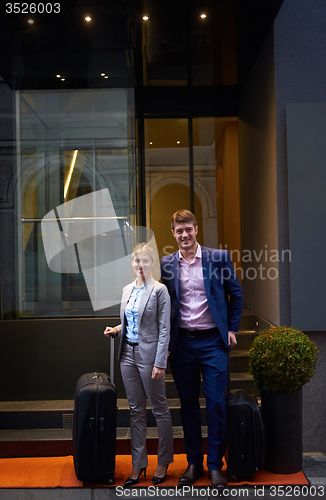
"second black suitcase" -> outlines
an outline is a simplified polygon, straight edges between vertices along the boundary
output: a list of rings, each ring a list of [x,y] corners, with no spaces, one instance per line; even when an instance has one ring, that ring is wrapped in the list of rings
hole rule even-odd
[[[102,482],[106,484],[113,484],[115,471],[116,427],[116,410],[117,396],[116,389],[106,374],[94,372],[82,375],[77,382],[74,413],[73,418],[73,453],[74,465],[77,478],[85,484],[89,482]]]
[[[228,438],[227,469],[227,477],[230,482],[246,480],[253,480],[255,472],[263,468],[264,456],[264,427],[262,418],[256,398],[242,390],[232,390],[230,394],[227,404]]]

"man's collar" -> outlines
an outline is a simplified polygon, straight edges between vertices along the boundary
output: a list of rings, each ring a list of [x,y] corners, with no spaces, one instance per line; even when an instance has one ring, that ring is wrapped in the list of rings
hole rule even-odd
[[[191,262],[197,258],[197,257],[201,259],[202,259],[202,250],[200,245],[197,241],[197,248],[196,253],[193,260]],[[186,260],[182,255],[182,254],[179,248],[179,260],[181,259]]]

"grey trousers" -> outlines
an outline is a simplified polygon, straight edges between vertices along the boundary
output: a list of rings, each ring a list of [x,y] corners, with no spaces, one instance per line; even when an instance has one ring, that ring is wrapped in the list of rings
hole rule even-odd
[[[158,464],[163,465],[173,462],[173,438],[172,421],[166,398],[165,382],[165,378],[154,380],[151,377],[153,367],[153,363],[147,363],[143,361],[140,355],[138,346],[133,347],[125,343],[121,358],[120,367],[130,409],[131,450],[132,454],[132,464],[135,469],[147,467],[148,461],[146,446],[147,421],[146,414],[146,395],[151,406],[152,412],[156,420],[158,432]]]

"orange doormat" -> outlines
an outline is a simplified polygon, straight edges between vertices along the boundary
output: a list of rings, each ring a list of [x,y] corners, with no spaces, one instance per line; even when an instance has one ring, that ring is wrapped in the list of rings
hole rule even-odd
[[[74,469],[72,456],[66,456],[64,457],[49,457],[43,458],[39,457],[0,459],[0,488],[50,488],[61,487],[65,488],[76,487],[83,487],[83,483],[76,478]],[[235,487],[242,484],[257,485],[307,485],[310,483],[302,472],[287,475],[279,474],[274,474],[264,471],[259,471],[255,476],[254,481],[249,483],[229,483]],[[178,486],[178,479],[185,469],[187,464],[185,455],[174,455],[174,462],[169,467],[165,482],[159,486],[163,487],[167,486],[172,487]],[[115,484],[109,487],[121,486],[129,474],[132,468],[130,455],[117,455],[116,462]],[[152,485],[151,479],[155,471],[156,465],[156,456],[150,454],[147,472],[147,479],[142,476],[137,486],[147,487]],[[211,484],[207,476],[207,470],[205,475],[196,482],[194,486],[210,486]],[[104,485],[95,485],[98,487],[108,487]]]

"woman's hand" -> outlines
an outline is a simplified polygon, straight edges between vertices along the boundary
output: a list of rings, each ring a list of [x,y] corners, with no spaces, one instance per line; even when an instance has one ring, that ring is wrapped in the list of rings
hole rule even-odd
[[[152,371],[152,375],[151,378],[154,379],[159,379],[163,378],[165,373],[165,369],[156,367],[154,366]]]
[[[108,337],[117,335],[118,332],[116,328],[115,327],[111,328],[113,327],[106,327],[105,331],[103,332],[105,336],[107,336]]]

